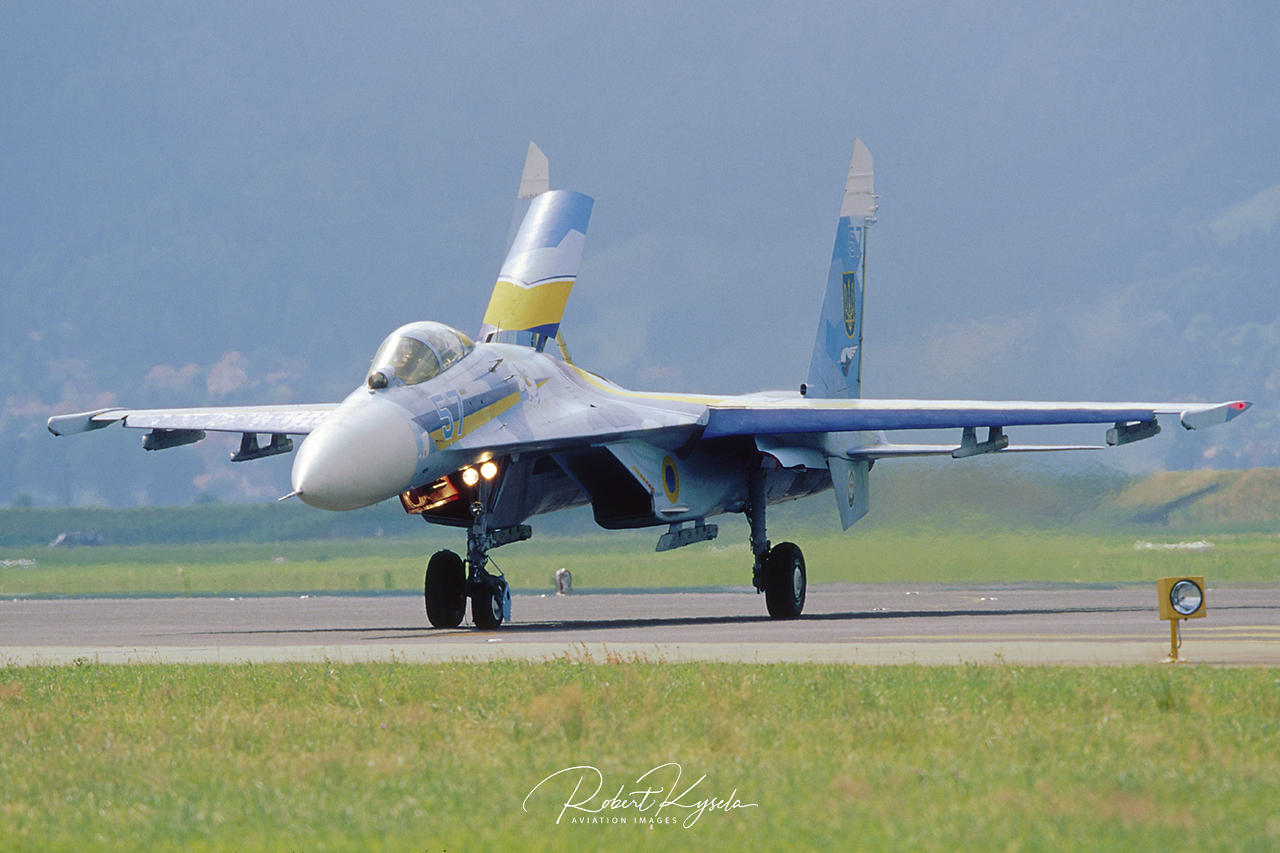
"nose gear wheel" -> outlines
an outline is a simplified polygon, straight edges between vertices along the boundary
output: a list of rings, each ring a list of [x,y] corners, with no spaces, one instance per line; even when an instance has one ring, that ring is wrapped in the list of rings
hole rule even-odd
[[[439,628],[456,628],[462,623],[466,607],[466,574],[462,558],[452,551],[442,550],[432,556],[427,566],[424,585],[425,606],[428,620],[432,626]]]

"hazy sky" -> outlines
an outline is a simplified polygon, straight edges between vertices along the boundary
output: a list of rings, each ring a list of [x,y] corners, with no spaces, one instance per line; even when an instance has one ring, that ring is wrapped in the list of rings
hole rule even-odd
[[[552,183],[596,198],[581,275],[563,324],[575,360],[629,387],[734,392],[799,385],[807,370],[844,177],[855,136],[872,150],[881,208],[869,241],[865,395],[1061,399],[1256,399],[1258,408],[1220,434],[1166,438],[1133,458],[1157,464],[1280,464],[1280,230],[1280,12],[1273,3],[756,3],[690,4],[661,1],[612,9],[604,3],[115,3],[6,4],[0,8],[0,404],[0,451],[22,462],[0,476],[0,500],[181,501],[194,490],[269,497],[287,487],[287,460],[227,466],[225,446],[141,454],[135,432],[54,441],[43,429],[49,413],[107,405],[337,401],[359,382],[378,341],[404,321],[434,318],[474,333],[501,261],[525,147],[532,138],[550,156]]]

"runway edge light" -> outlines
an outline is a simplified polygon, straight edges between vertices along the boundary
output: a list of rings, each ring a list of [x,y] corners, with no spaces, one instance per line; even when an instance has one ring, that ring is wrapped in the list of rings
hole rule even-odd
[[[1183,576],[1179,577],[1162,578],[1157,581],[1157,587],[1160,619],[1171,623],[1171,650],[1166,662],[1180,662],[1178,652],[1180,644],[1178,623],[1184,619],[1206,617],[1206,601],[1204,580],[1203,576]]]

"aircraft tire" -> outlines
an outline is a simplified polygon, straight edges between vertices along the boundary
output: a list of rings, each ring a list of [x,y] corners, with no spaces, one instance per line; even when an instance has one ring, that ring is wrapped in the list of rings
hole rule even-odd
[[[770,616],[776,619],[796,619],[802,614],[806,596],[807,582],[804,558],[801,549],[793,543],[785,542],[772,548],[767,558],[765,585],[764,589],[767,608]]]
[[[442,550],[437,552],[430,558],[426,571],[424,586],[425,607],[428,620],[432,626],[439,628],[457,628],[465,617],[466,601],[466,575],[462,558],[452,551]]]
[[[472,599],[472,617],[476,628],[482,630],[494,630],[500,627],[503,621],[503,609],[502,598],[489,589],[483,589],[475,594]]]

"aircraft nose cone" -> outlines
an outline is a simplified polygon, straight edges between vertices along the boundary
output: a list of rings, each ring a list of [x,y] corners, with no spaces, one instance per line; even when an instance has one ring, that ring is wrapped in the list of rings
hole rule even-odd
[[[353,510],[390,498],[407,489],[416,470],[419,454],[418,437],[409,420],[390,404],[378,400],[357,398],[344,403],[305,439],[298,451],[291,473],[292,488],[305,504],[328,510]]]

